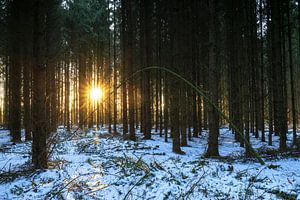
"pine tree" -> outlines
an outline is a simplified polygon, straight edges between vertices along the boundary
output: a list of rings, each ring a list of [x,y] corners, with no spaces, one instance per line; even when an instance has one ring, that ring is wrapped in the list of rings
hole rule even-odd
[[[218,76],[219,70],[217,64],[217,35],[216,35],[218,27],[218,12],[217,10],[218,2],[219,1],[215,0],[210,1],[208,6],[209,10],[209,45],[210,43],[209,50],[209,95],[210,99],[214,105],[218,106],[219,88],[218,80],[219,74]],[[219,156],[218,144],[219,128],[219,114],[217,110],[211,105],[209,107],[209,117],[208,115],[209,123],[209,130],[208,147],[206,155],[207,157]]]
[[[20,47],[23,32],[21,27],[19,25],[23,16],[24,12],[21,12],[25,5],[20,1],[12,1],[9,5],[10,10],[9,25],[10,42],[9,61],[10,68],[9,69],[9,92],[10,90],[9,97],[9,126],[13,142],[21,142],[21,67],[22,69],[21,62],[21,45]]]
[[[273,82],[273,92],[274,114],[274,125],[275,133],[279,134],[280,138],[280,150],[285,152],[286,148],[287,116],[285,102],[285,96],[284,92],[285,84],[283,74],[284,69],[282,61],[282,37],[281,39],[282,31],[281,29],[282,25],[282,0],[270,0],[271,18],[271,38],[272,54]]]
[[[33,33],[33,60],[34,58],[33,67],[33,100],[32,109],[33,127],[32,131],[33,133],[32,154],[32,158],[35,168],[47,168],[47,153],[46,136],[47,138],[46,125],[45,100],[46,100],[45,91],[45,85],[46,73],[45,62],[44,51],[43,51],[45,43],[43,35],[43,31],[45,27],[44,17],[45,9],[45,1],[35,0],[33,7],[34,14]]]

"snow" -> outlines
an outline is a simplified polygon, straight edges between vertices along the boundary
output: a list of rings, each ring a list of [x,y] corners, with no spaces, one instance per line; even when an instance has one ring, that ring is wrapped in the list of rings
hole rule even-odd
[[[282,156],[271,158],[263,157],[267,164],[263,167],[254,159],[248,160],[243,157],[244,149],[239,147],[239,143],[235,143],[233,134],[226,128],[220,129],[220,153],[224,159],[209,159],[202,157],[207,148],[207,133],[203,132],[200,137],[188,142],[189,146],[181,148],[187,155],[178,155],[173,153],[171,139],[166,143],[158,134],[153,132],[152,140],[142,140],[142,134],[138,132],[138,142],[125,141],[120,137],[111,137],[103,127],[100,131],[90,131],[86,133],[79,133],[70,140],[66,140],[71,134],[64,131],[64,127],[58,127],[59,143],[56,147],[49,163],[49,170],[29,171],[12,179],[1,178],[9,173],[16,174],[21,170],[30,169],[30,158],[31,142],[26,142],[13,145],[10,141],[9,132],[5,130],[0,130],[0,199],[99,199],[103,200],[116,199],[156,199],[160,200],[171,199],[278,199],[286,198],[300,199],[300,157]],[[251,142],[254,148],[274,149],[278,148],[278,137],[274,136],[274,148],[251,136]]]

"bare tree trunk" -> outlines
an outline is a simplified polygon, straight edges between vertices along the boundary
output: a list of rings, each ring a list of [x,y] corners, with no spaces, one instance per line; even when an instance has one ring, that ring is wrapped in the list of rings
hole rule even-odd
[[[65,112],[65,126],[67,127],[67,131],[70,131],[70,75],[69,70],[70,72],[69,65],[69,61],[67,60],[65,60]]]
[[[116,26],[117,26],[116,21],[116,0],[114,0],[113,3],[113,22],[114,26],[113,35],[113,67],[114,65],[113,72],[113,82],[114,86],[113,99],[114,103],[112,104],[114,105],[113,108],[113,129],[114,133],[117,133],[118,114],[117,99],[117,93],[118,91],[117,86],[118,82],[117,71],[117,60],[116,41],[117,37]]]
[[[290,1],[287,1],[287,11],[286,9],[287,16],[287,20],[288,26],[287,24],[288,32],[288,45],[289,61],[290,79],[291,97],[291,105],[292,117],[293,135],[293,144],[296,144],[297,142],[297,118],[296,109],[297,111],[296,104],[295,90],[294,83],[294,65],[293,60],[292,41],[292,34],[290,20]]]
[[[33,68],[33,104],[32,108],[33,116],[33,135],[32,154],[32,158],[35,168],[47,168],[47,150],[46,139],[47,135],[46,128],[45,97],[45,82],[46,74],[45,63],[43,59],[42,53],[43,43],[43,37],[44,17],[44,9],[43,11],[44,3],[38,0],[35,0],[34,5],[34,21],[33,52],[34,63]]]
[[[284,88],[285,83],[284,82],[283,72],[282,59],[282,42],[281,38],[282,30],[281,31],[282,25],[281,20],[282,12],[281,8],[282,8],[282,0],[270,0],[271,14],[271,32],[272,38],[271,42],[272,48],[272,62],[273,72],[273,81],[274,87],[273,85],[274,113],[274,122],[275,132],[280,135],[280,150],[285,152],[286,148],[286,117]]]
[[[216,36],[217,28],[217,23],[218,17],[216,8],[218,0],[210,0],[209,3],[209,11],[210,15],[209,22],[209,41],[210,45],[209,50],[209,96],[212,102],[216,105],[218,105],[219,80],[217,79],[219,71],[216,61],[217,61],[217,40]],[[219,156],[218,144],[219,128],[219,114],[214,107],[210,105],[209,107],[209,129],[208,148],[206,154],[207,157]]]
[[[23,5],[21,1],[12,1],[10,7],[11,14],[10,18],[9,27],[9,32],[11,35],[10,48],[10,68],[9,73],[10,75],[9,80],[10,78],[9,85],[10,89],[9,108],[9,126],[11,133],[13,143],[14,142],[21,142],[21,46],[20,46],[22,34],[21,27],[19,27],[19,23],[21,22]]]

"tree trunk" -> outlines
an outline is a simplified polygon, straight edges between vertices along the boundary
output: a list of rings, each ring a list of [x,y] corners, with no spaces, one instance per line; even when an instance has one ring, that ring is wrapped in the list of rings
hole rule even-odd
[[[218,85],[219,80],[217,79],[219,71],[216,61],[217,61],[217,40],[216,36],[218,15],[216,7],[217,7],[217,0],[210,0],[209,3],[209,11],[210,15],[209,22],[209,45],[210,43],[209,50],[209,96],[211,100],[214,105],[218,106],[219,84]],[[218,144],[219,128],[219,114],[217,110],[211,105],[209,105],[209,112],[208,110],[209,118],[209,129],[208,148],[206,154],[206,156],[210,157],[219,156]]]
[[[32,158],[34,166],[38,169],[43,168],[47,168],[47,151],[46,138],[47,134],[46,130],[45,99],[45,86],[46,72],[44,59],[43,54],[43,35],[44,19],[44,12],[43,8],[44,6],[43,1],[36,0],[34,3],[34,21],[33,52],[34,63],[33,68],[33,102],[32,106],[33,120],[33,135],[32,154]]]

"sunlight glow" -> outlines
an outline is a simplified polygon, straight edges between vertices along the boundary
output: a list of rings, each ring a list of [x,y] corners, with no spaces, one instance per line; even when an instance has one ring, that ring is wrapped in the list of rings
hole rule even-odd
[[[90,96],[93,101],[96,101],[102,98],[104,94],[103,93],[103,92],[101,88],[92,88],[90,92]]]

